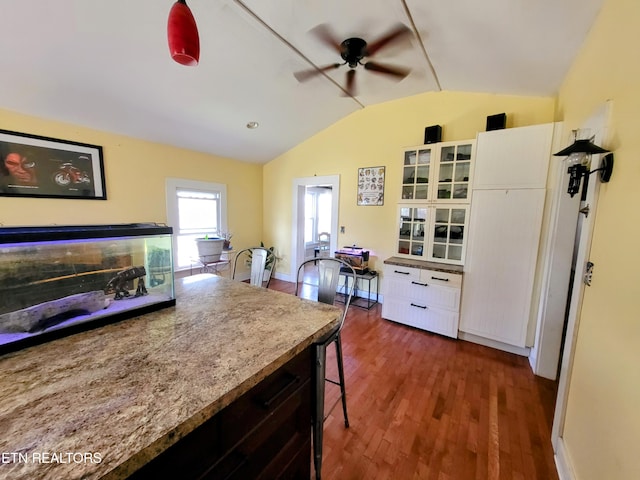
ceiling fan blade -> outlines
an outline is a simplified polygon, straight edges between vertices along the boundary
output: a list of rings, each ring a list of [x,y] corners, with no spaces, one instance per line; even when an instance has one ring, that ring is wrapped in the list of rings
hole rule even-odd
[[[308,32],[312,34],[324,44],[339,54],[341,53],[341,41],[339,41],[333,30],[326,24],[320,24],[312,29]]]
[[[354,97],[357,94],[355,86],[355,78],[356,70],[351,68],[346,73],[346,81],[345,90],[348,96]]]
[[[367,48],[367,56],[371,56],[377,53],[381,49],[388,45],[399,41],[410,36],[412,32],[406,25],[399,23],[386,34],[377,40],[370,42]]]
[[[327,71],[329,71],[340,67],[343,64],[335,63],[336,64],[331,64],[321,67],[300,71],[294,72],[294,76],[299,82],[303,82],[308,80]]]
[[[405,67],[385,65],[375,62],[370,61],[364,64],[364,68],[371,71],[396,77],[396,78],[401,79],[405,78],[411,71],[411,69]]]

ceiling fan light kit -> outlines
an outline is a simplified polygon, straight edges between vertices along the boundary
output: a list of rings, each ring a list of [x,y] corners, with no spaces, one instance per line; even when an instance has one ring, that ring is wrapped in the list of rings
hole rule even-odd
[[[194,66],[198,65],[200,52],[200,46],[198,30],[194,17],[185,0],[178,0],[172,7],[169,14],[167,26],[167,30],[169,49],[171,56],[177,63],[187,66]]]

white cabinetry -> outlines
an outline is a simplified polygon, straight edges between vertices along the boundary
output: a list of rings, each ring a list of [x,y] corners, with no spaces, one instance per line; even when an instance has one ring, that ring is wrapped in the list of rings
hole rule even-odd
[[[465,290],[463,295],[461,329],[462,331],[519,347],[525,346],[537,256],[545,194],[544,189],[501,189],[497,190],[480,190],[474,193],[470,227],[472,234],[465,269]]]
[[[382,317],[394,321],[425,330],[452,337],[457,338],[458,329],[462,274],[385,263],[384,268],[384,296],[385,300],[382,306]]]
[[[435,261],[460,265],[464,263],[466,231],[469,214],[470,191],[469,186],[472,178],[475,141],[471,140],[460,142],[449,142],[404,149],[403,160],[402,200],[399,205],[397,230],[398,234],[396,253],[400,257],[431,261]]]
[[[405,148],[403,152],[403,170],[402,193],[401,202],[406,203],[412,202],[419,203],[439,202],[460,203],[468,203],[470,199],[470,191],[469,187],[473,172],[473,161],[475,146],[475,139],[457,142],[446,142]]]
[[[554,124],[542,124],[532,126],[483,132],[478,134],[473,183],[473,190],[508,188],[545,188],[546,184],[549,160],[553,135]]]
[[[462,297],[460,331],[488,339],[519,348],[526,347],[538,253],[546,191],[545,187],[553,133],[553,123],[481,133],[478,136],[472,206],[470,212],[468,248],[465,264],[465,287]]]

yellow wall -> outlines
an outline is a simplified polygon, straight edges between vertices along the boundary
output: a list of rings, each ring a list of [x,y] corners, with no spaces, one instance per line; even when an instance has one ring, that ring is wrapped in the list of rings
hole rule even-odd
[[[593,283],[585,292],[570,387],[564,435],[564,443],[578,480],[640,479],[640,282],[638,275],[640,268],[640,215],[637,210],[640,203],[640,87],[640,63],[637,55],[632,54],[640,43],[640,29],[636,26],[640,16],[640,3],[636,0],[606,0],[602,11],[588,39],[565,80],[559,95],[558,114],[568,129],[576,128],[609,98],[613,103],[609,149],[615,150],[615,167],[611,182],[601,187],[590,259],[595,263]]]
[[[345,118],[264,166],[236,161],[0,110],[1,128],[104,146],[108,201],[14,198],[0,197],[0,225],[28,225],[110,223],[147,221],[166,222],[164,186],[166,176],[227,183],[229,204],[229,228],[234,234],[233,245],[246,246],[262,241],[276,246],[282,258],[278,271],[290,272],[292,189],[293,178],[339,174],[341,179],[339,223],[346,226],[346,233],[338,237],[338,246],[356,243],[375,251],[374,268],[380,268],[383,259],[393,254],[396,207],[400,189],[402,147],[423,143],[424,126],[443,124],[443,141],[469,139],[484,129],[486,116],[506,111],[510,128],[553,121],[555,99],[463,93],[428,93],[367,108]],[[586,290],[571,381],[564,440],[578,480],[623,479],[640,478],[640,456],[636,450],[640,436],[640,296],[640,249],[636,244],[640,234],[638,207],[640,203],[640,131],[640,90],[638,86],[640,67],[635,51],[640,42],[640,31],[636,24],[640,16],[640,3],[636,0],[605,0],[603,11],[567,77],[558,97],[556,119],[565,121],[566,129],[576,128],[606,100],[613,99],[612,142],[606,146],[615,150],[616,164],[611,184],[602,186],[591,256],[596,266],[592,286]],[[381,207],[356,207],[356,171],[358,167],[386,165],[385,205]]]
[[[0,123],[3,129],[103,146],[107,201],[0,197],[0,224],[6,226],[65,224],[98,224],[144,222],[166,223],[165,178],[171,177],[227,184],[229,224],[228,228],[234,235],[232,243],[238,246],[249,246],[260,242],[262,234],[262,165],[242,162],[98,131],[72,125],[40,119],[0,109]]]
[[[393,255],[395,244],[396,207],[400,194],[402,155],[402,147],[423,144],[425,127],[436,124],[443,126],[443,141],[475,139],[477,131],[485,131],[486,116],[503,112],[507,114],[507,127],[513,127],[552,122],[555,104],[553,98],[507,96],[484,94],[440,92],[423,94],[366,108],[355,113],[340,121],[267,164],[264,169],[265,196],[264,201],[264,231],[269,243],[275,245],[282,258],[278,268],[279,272],[290,273],[290,264],[293,187],[293,178],[340,174],[339,224],[346,227],[345,234],[338,235],[337,246],[357,244],[371,250],[377,257],[372,259],[373,267],[380,269],[384,259]],[[384,206],[356,206],[357,168],[373,166],[386,166],[385,198]]]

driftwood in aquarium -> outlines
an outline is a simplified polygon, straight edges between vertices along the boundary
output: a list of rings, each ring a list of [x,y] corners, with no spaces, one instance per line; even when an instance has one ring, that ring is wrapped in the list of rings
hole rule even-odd
[[[92,292],[81,293],[42,303],[20,310],[0,315],[0,333],[15,333],[26,332],[33,333],[53,326],[75,316],[89,314],[108,307],[109,301],[103,291],[90,291]]]
[[[107,269],[95,270],[84,272],[71,274],[49,278],[33,281],[26,285],[35,285],[53,282],[66,279],[98,274],[110,272],[116,272],[122,270],[121,268],[109,268]]]

